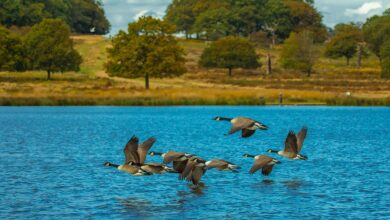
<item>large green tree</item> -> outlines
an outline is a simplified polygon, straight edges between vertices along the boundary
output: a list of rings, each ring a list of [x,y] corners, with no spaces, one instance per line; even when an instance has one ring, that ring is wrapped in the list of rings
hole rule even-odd
[[[150,17],[141,17],[139,20],[128,25],[128,32],[121,31],[112,39],[112,48],[108,49],[109,60],[106,64],[106,68],[108,73],[113,76],[117,76],[129,78],[145,77],[145,88],[149,89],[149,77],[171,77],[181,75],[186,71],[185,67],[184,50],[179,46],[177,41],[174,36],[175,31],[175,27],[161,20],[148,16]]]
[[[17,36],[10,33],[10,31],[5,28],[0,26],[0,70],[5,71],[20,71],[25,69],[26,68],[26,64],[24,56],[24,51],[21,39]]]
[[[47,71],[47,78],[50,79],[51,73],[55,72],[74,71],[78,71],[81,63],[82,59],[78,52],[73,47],[73,42],[70,37],[71,31],[67,24],[62,19],[44,19],[42,22],[33,26],[31,31],[26,35],[25,42],[25,46],[30,69],[44,70]]]
[[[221,37],[226,36],[230,34],[235,32],[234,27],[230,24],[229,19],[232,16],[228,9],[223,8],[218,9],[210,10],[205,12],[198,16],[194,25],[192,31],[197,33],[201,33],[206,36],[206,40],[215,40]]]
[[[362,32],[359,26],[353,23],[348,24],[339,24],[335,26],[335,36],[327,43],[325,53],[326,56],[333,58],[345,57],[348,66],[350,60],[357,52],[358,47],[359,43],[363,41],[363,37]]]
[[[281,59],[281,63],[284,68],[292,69],[304,72],[309,76],[311,75],[315,62],[318,57],[318,52],[316,49],[314,44],[313,33],[309,31],[303,31],[298,33],[294,32],[291,33],[289,38],[285,41],[283,46],[280,59]]]
[[[189,38],[190,31],[195,21],[195,17],[193,13],[193,8],[196,2],[196,0],[173,0],[171,4],[167,7],[166,14],[164,18],[166,21],[172,24],[176,25],[176,30],[180,32],[184,32],[186,36],[186,38]]]
[[[110,25],[104,13],[102,5],[102,1],[98,0],[0,0],[0,24],[8,27],[13,26],[31,26],[40,22],[46,18],[56,18],[63,19],[67,24],[71,26],[72,31],[79,33],[102,34],[108,33]]]
[[[365,24],[363,26],[363,30],[364,38],[367,43],[370,50],[380,59],[381,59],[381,47],[383,43],[387,41],[390,37],[390,9],[388,9],[382,14],[384,15],[380,16],[376,15],[368,19],[367,20]]]
[[[241,68],[250,69],[259,67],[261,65],[258,61],[258,56],[253,46],[247,39],[239,37],[229,36],[228,37],[222,38],[210,44],[210,46],[204,50],[199,61],[199,64],[204,67],[219,68],[227,68],[230,77],[232,74],[232,70],[235,68]]]
[[[382,59],[381,62],[382,72],[381,77],[384,78],[390,78],[390,38],[382,44],[380,51],[380,55]]]

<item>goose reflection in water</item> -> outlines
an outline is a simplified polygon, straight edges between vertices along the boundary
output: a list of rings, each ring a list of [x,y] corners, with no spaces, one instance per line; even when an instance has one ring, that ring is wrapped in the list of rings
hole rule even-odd
[[[297,179],[295,180],[290,180],[282,181],[281,183],[289,189],[297,190],[298,189],[304,184],[304,181]]]

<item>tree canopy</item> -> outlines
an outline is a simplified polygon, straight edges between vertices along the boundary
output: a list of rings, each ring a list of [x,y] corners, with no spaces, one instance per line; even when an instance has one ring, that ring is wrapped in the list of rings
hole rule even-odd
[[[390,39],[390,9],[388,9],[382,14],[384,15],[380,16],[376,15],[368,19],[367,20],[363,27],[364,40],[366,41],[370,50],[379,58],[381,58],[381,47],[383,43]]]
[[[255,51],[254,46],[246,39],[241,37],[227,36],[229,37],[222,38],[210,44],[210,46],[204,50],[202,54],[200,59],[199,64],[204,67],[223,68],[228,68],[230,77],[232,74],[232,70],[235,68],[246,68],[244,69],[256,68],[260,66],[260,64],[258,61],[258,57]]]
[[[384,78],[390,78],[390,38],[386,41],[385,41],[381,47],[380,51],[380,55],[382,59],[381,62],[382,72],[381,77]]]
[[[357,24],[352,23],[348,24],[339,24],[335,26],[335,35],[329,42],[326,46],[325,55],[329,57],[334,58],[345,57],[348,65],[349,65],[349,61],[356,53],[358,48],[358,44],[363,41],[363,37],[361,29]]]
[[[58,18],[63,20],[71,27],[72,31],[79,33],[102,34],[107,34],[111,26],[105,16],[101,0],[2,0],[0,3],[0,24],[8,27],[13,26],[31,26],[40,22],[46,18]]]
[[[248,36],[254,32],[263,31],[267,31],[272,35],[282,40],[288,37],[291,31],[300,31],[304,29],[308,29],[316,35],[315,41],[324,41],[327,35],[326,29],[322,22],[322,16],[314,7],[312,1],[296,0],[256,0],[252,1],[244,0],[174,0],[167,8],[165,19],[169,22],[176,25],[178,31],[182,31],[186,33],[193,33],[208,38],[212,35],[221,37],[231,35]]]
[[[73,42],[70,36],[70,29],[64,21],[60,19],[44,19],[42,22],[33,26],[31,31],[26,35],[25,42],[25,48],[29,62],[29,69],[44,70],[48,72],[48,78],[49,80],[52,72],[78,71],[81,63],[82,59],[78,52],[73,47]]]
[[[311,75],[313,67],[317,58],[317,54],[318,52],[315,47],[313,37],[311,32],[307,31],[303,31],[298,33],[294,32],[291,33],[289,38],[284,42],[283,48],[281,54],[281,63],[283,67],[300,71],[305,72],[309,76]]]
[[[108,48],[109,59],[106,65],[107,72],[113,76],[118,76],[130,78],[145,76],[145,87],[149,89],[149,77],[171,77],[183,74],[186,70],[184,64],[184,50],[179,46],[177,41],[173,35],[175,32],[175,27],[161,20],[148,16],[150,17],[141,17],[139,20],[128,25],[128,32],[121,31],[112,39],[112,48]]]
[[[17,36],[11,33],[10,32],[10,31],[5,28],[0,26],[0,70],[5,71],[20,71],[25,69],[26,61],[25,63],[24,54],[24,50],[21,39]]]

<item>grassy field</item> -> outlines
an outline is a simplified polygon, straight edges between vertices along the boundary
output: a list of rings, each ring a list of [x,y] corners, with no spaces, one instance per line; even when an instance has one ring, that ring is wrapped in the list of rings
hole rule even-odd
[[[165,79],[151,79],[151,89],[145,91],[143,79],[128,79],[116,77],[109,77],[104,70],[104,63],[106,59],[106,49],[109,45],[109,41],[99,36],[74,36],[75,46],[82,55],[84,60],[79,73],[73,73],[53,74],[53,80],[47,81],[45,72],[25,72],[21,73],[7,72],[0,72],[0,105],[239,105],[252,105],[277,104],[279,94],[283,94],[284,104],[303,105],[390,105],[390,81],[380,79],[380,67],[377,59],[373,56],[363,59],[363,68],[357,68],[354,64],[355,60],[351,61],[351,65],[347,66],[344,59],[333,60],[321,57],[315,67],[315,72],[311,77],[307,77],[303,74],[282,69],[278,64],[280,46],[272,50],[274,72],[270,75],[265,74],[265,66],[255,70],[234,70],[232,78],[227,76],[227,70],[221,69],[203,69],[198,67],[197,62],[203,49],[207,46],[205,42],[192,40],[183,40],[179,43],[185,48],[188,72],[181,77]],[[257,49],[264,64],[266,49]]]

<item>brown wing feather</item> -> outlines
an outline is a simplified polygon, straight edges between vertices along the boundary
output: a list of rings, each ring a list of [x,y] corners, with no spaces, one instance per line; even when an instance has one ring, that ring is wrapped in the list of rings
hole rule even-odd
[[[286,140],[285,141],[285,147],[284,151],[294,153],[298,153],[297,148],[297,138],[294,132],[292,131],[290,131],[287,136]]]
[[[184,153],[178,152],[170,151],[166,153],[164,157],[163,163],[167,164],[175,160],[176,159],[177,159],[184,155]]]
[[[242,117],[240,117],[232,119],[232,126],[228,134],[232,134],[236,132],[245,128],[246,128],[250,127],[254,125],[255,121],[251,119]]]
[[[303,127],[299,133],[297,135],[297,152],[299,153],[301,151],[303,144],[304,140],[306,137],[308,129],[305,127]]]
[[[148,152],[152,146],[156,141],[157,140],[153,137],[148,138],[146,141],[139,145],[137,152],[138,152],[140,163],[142,164],[144,163]]]
[[[124,151],[125,157],[125,164],[129,163],[131,161],[137,163],[139,163],[139,156],[137,151],[138,147],[138,141],[139,141],[137,137],[135,136],[133,136],[128,142],[125,147],[123,151]]]
[[[192,170],[196,164],[196,163],[193,159],[189,159],[187,162],[186,166],[183,172],[179,175],[179,179],[183,180],[184,179],[185,179]]]
[[[266,176],[267,176],[271,173],[273,166],[274,165],[267,165],[263,167],[262,170],[262,174]]]
[[[186,160],[182,161],[173,161],[173,166],[174,170],[175,170],[180,173],[182,173],[186,167],[187,161],[189,160]]]
[[[258,170],[262,168],[268,164],[268,163],[272,161],[272,158],[264,155],[260,155],[258,159],[255,159],[254,163],[249,172],[251,174],[255,173]]]
[[[255,130],[243,129],[242,130],[242,137],[245,138],[252,136],[255,132]]]
[[[199,184],[201,178],[205,172],[205,171],[204,167],[200,166],[195,166],[194,170],[193,168],[192,177],[192,181],[194,185],[198,185],[198,182]]]

